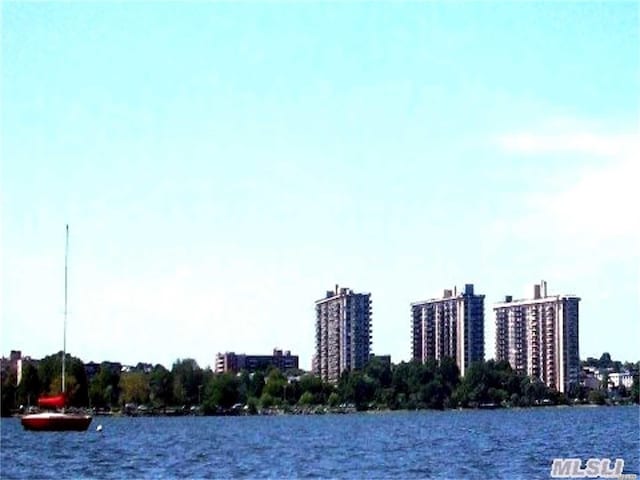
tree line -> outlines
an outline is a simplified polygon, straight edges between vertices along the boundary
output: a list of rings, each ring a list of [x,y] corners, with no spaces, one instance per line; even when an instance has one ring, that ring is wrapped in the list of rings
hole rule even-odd
[[[203,414],[227,413],[242,406],[242,410],[251,413],[272,408],[280,409],[325,407],[334,408],[347,406],[358,410],[375,409],[429,409],[525,406],[568,403],[573,400],[605,403],[608,393],[605,388],[594,393],[577,386],[566,395],[549,388],[538,380],[515,372],[507,362],[486,361],[472,364],[462,378],[454,360],[448,357],[440,361],[408,362],[392,365],[374,357],[362,371],[344,372],[337,384],[330,384],[313,375],[300,371],[282,372],[275,368],[265,371],[216,374],[209,368],[201,368],[194,359],[177,359],[170,370],[159,364],[149,369],[140,369],[127,372],[116,371],[105,361],[91,379],[87,378],[83,361],[68,354],[66,382],[70,406],[110,410],[124,410],[130,405],[141,405],[160,412],[170,409],[188,411],[193,407]],[[37,404],[37,398],[44,394],[56,395],[61,390],[61,353],[45,357],[35,366],[29,363],[23,368],[22,381],[16,386],[15,374],[2,373],[2,414],[7,415],[19,408]],[[637,402],[640,396],[637,369],[630,398]]]
[[[587,357],[587,359],[580,362],[583,367],[591,366],[590,367],[609,370],[613,372],[630,371],[638,370],[638,365],[631,362],[622,362],[617,360],[613,360],[609,352],[604,352],[599,359],[592,357]]]

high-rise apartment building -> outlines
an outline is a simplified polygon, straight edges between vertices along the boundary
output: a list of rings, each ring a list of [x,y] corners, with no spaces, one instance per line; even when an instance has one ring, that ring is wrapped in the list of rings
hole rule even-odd
[[[507,360],[512,368],[520,373],[536,377],[549,386],[560,392],[567,392],[571,386],[579,383],[580,368],[578,326],[580,298],[574,295],[547,295],[547,285],[544,281],[534,287],[533,299],[513,300],[511,296],[506,296],[504,302],[497,303],[494,307],[496,322],[496,360]]]
[[[455,359],[461,374],[463,376],[472,362],[484,360],[484,295],[475,294],[473,284],[466,284],[463,292],[459,293],[455,290],[446,289],[442,298],[433,299],[411,303],[412,319],[412,359],[423,362],[430,359],[440,360],[445,357],[450,357]]]
[[[314,373],[326,381],[336,383],[343,372],[363,369],[370,357],[371,334],[371,295],[367,293],[355,293],[349,288],[339,288],[337,284],[334,291],[327,291],[325,297],[315,302],[316,310],[316,342],[313,363]]]

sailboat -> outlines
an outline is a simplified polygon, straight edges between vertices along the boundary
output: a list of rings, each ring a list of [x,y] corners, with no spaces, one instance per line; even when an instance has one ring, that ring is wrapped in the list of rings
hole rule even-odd
[[[64,316],[63,352],[62,361],[62,390],[60,394],[55,396],[40,397],[38,400],[38,406],[43,409],[52,409],[49,411],[45,411],[23,415],[21,419],[21,423],[25,430],[40,431],[86,431],[92,420],[92,416],[85,414],[68,412],[64,411],[68,401],[66,390],[66,337],[67,315],[67,301],[68,269],[67,264],[69,240],[69,228],[66,224],[65,261],[65,283]]]

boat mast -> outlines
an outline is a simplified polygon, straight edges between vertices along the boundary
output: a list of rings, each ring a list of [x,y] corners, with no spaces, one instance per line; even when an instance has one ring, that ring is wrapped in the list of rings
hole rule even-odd
[[[64,286],[64,317],[63,340],[63,347],[62,370],[62,393],[64,394],[66,390],[65,372],[66,356],[66,339],[67,317],[67,298],[68,276],[68,269],[67,264],[69,241],[69,227],[67,223],[66,228],[65,255]]]

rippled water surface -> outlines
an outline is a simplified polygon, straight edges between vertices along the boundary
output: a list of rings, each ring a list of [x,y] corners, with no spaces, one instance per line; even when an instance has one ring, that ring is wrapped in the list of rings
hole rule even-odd
[[[39,433],[23,431],[18,418],[1,419],[0,474],[2,478],[288,478],[316,477],[327,478],[524,478],[549,478],[551,462],[554,457],[589,458],[624,458],[626,473],[640,473],[639,407],[573,407],[512,410],[366,413],[347,415],[247,417],[122,418],[95,417],[89,431],[81,433]],[[95,431],[97,424],[104,426],[101,434]]]

